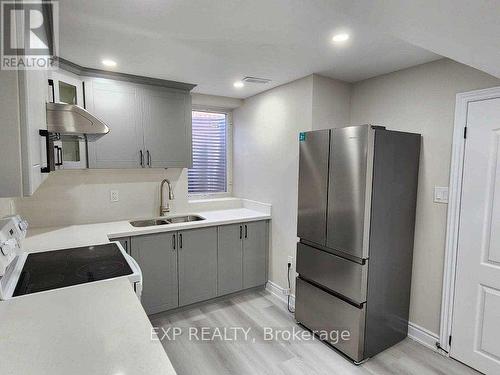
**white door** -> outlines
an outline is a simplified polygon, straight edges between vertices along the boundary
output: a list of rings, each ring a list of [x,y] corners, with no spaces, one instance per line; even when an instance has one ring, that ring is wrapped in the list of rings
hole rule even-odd
[[[457,268],[452,335],[451,356],[486,374],[500,374],[500,98],[468,103],[468,109],[461,207],[458,249]]]

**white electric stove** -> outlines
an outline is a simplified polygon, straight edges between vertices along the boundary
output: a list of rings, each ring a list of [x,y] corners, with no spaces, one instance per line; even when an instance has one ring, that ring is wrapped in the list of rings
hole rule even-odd
[[[26,235],[28,223],[19,216],[10,216],[0,220],[0,300],[4,300],[36,293],[44,292],[61,288],[67,288],[91,282],[100,282],[111,279],[123,277],[128,278],[138,297],[141,298],[142,288],[142,273],[136,261],[124,251],[119,242],[112,242],[105,244],[40,252],[30,252],[22,246],[22,241]]]

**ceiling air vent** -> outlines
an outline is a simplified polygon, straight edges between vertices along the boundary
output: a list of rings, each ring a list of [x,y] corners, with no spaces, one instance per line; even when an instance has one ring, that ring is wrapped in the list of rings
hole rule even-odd
[[[248,76],[244,78],[243,77],[242,81],[247,83],[262,84],[266,84],[270,82],[272,80],[268,79],[255,77],[248,77]]]

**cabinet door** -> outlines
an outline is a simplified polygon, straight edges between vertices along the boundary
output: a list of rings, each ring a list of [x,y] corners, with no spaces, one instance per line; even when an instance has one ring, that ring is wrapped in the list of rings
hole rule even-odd
[[[216,297],[217,269],[217,227],[199,229],[182,231],[178,233],[179,257],[179,304],[182,306]]]
[[[85,82],[86,96],[86,103],[89,111],[107,124],[110,130],[108,134],[93,142],[89,142],[89,168],[141,168],[141,153],[144,144],[142,127],[140,123],[140,107],[138,101],[137,87],[118,82],[103,80],[90,80]],[[145,160],[145,155],[142,160]]]
[[[223,295],[238,291],[243,289],[242,269],[243,261],[242,244],[243,224],[236,224],[232,225],[219,226],[218,230],[218,280],[217,289],[218,295]]]
[[[85,101],[83,95],[83,83],[81,77],[71,73],[60,70],[49,72],[52,83],[49,87],[49,95],[52,96],[52,102],[59,103],[74,104],[85,108]],[[54,146],[62,147],[62,165],[56,165],[56,169],[85,169],[88,167],[87,162],[87,144],[85,140],[81,139],[77,139],[70,137],[64,137],[58,141],[54,141]],[[56,154],[56,161],[58,157]]]
[[[146,163],[148,167],[164,168],[167,167],[191,167],[191,126],[191,97],[189,93],[181,92],[159,88],[157,89],[146,89],[142,90],[142,121],[144,125],[144,135],[146,158]]]
[[[28,70],[24,71],[19,71],[19,81],[21,121],[21,128],[20,126],[23,176],[23,196],[31,196],[35,192],[46,177],[40,172],[43,165],[43,155],[46,151],[44,145],[44,140],[39,134],[39,129],[46,129],[46,105],[48,93],[47,86],[48,78],[47,71],[39,70]]]
[[[259,222],[245,223],[243,230],[244,234],[243,245],[243,288],[248,288],[263,285],[267,282],[267,260],[268,238],[268,224],[265,220]]]
[[[141,269],[143,277],[143,282],[142,303],[147,314],[152,314],[178,307],[177,255],[176,244],[176,232],[131,237],[131,254],[138,263]]]

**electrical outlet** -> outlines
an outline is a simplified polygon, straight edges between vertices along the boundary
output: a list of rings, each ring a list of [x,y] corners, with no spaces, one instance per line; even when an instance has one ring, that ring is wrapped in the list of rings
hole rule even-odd
[[[291,291],[290,288],[284,288],[282,291],[285,296],[286,296],[290,295]]]
[[[293,265],[294,257],[292,256],[288,256],[288,263],[292,265]]]
[[[117,190],[111,190],[110,193],[110,202],[118,202],[119,200],[119,191]]]

